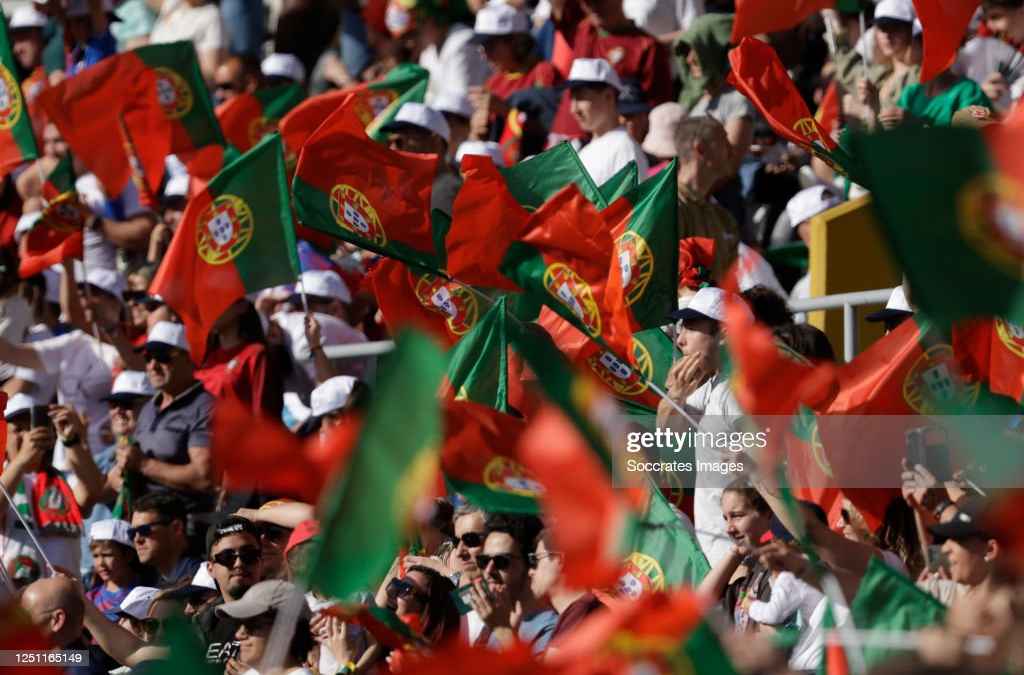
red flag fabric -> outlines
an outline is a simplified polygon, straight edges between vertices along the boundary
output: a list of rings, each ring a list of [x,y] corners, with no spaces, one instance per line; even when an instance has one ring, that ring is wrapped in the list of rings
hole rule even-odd
[[[564,581],[568,586],[578,588],[605,588],[614,586],[619,578],[623,562],[619,544],[628,525],[630,510],[627,504],[611,485],[606,472],[575,426],[557,409],[547,406],[535,416],[520,442],[519,455],[524,465],[545,488],[540,499],[546,514],[551,518],[553,539],[558,550],[564,553]]]
[[[396,335],[401,327],[412,325],[434,336],[448,346],[453,345],[475,325],[481,316],[480,300],[473,291],[461,284],[448,280],[433,273],[416,269],[397,260],[381,258],[370,273],[369,278],[385,323],[391,333]]]
[[[250,487],[257,485],[271,492],[287,494],[311,503],[317,503],[321,492],[347,462],[359,433],[361,423],[356,417],[333,429],[325,436],[317,435],[304,440],[289,431],[277,421],[252,414],[250,407],[232,397],[218,401],[213,418],[213,445],[211,451],[216,475],[224,474],[227,486]]]
[[[814,13],[835,6],[835,0],[736,0],[733,28],[730,43],[737,44],[745,37],[780,31],[793,27]]]
[[[945,0],[913,0],[913,5],[921,22],[924,45],[924,51],[919,80],[924,83],[929,81],[950,67],[953,63],[972,19],[982,0],[959,0],[952,2]]]
[[[713,238],[699,237],[688,237],[680,240],[679,245],[679,289],[688,288],[692,290],[698,290],[702,284],[710,281],[711,270],[714,264],[715,242]]]
[[[286,157],[292,157],[296,159],[302,147],[315,130],[334,112],[339,108],[352,92],[351,88],[328,92],[306,99],[282,117],[278,125],[285,147]]]
[[[728,56],[731,68],[727,78],[728,82],[747,97],[755,106],[779,135],[807,149],[816,141],[830,151],[837,147],[826,129],[813,117],[774,50],[767,42],[745,36],[739,46],[730,51]]]
[[[839,130],[842,124],[841,119],[841,99],[837,81],[833,80],[829,84],[819,105],[815,118],[822,128],[830,135]]]
[[[1024,328],[1001,318],[977,320],[955,325],[952,334],[953,352],[965,376],[976,382],[986,382],[993,393],[1008,396],[1021,403],[1024,398]]]
[[[71,258],[81,258],[84,253],[84,236],[81,229],[71,232],[51,227],[43,223],[37,223],[22,239],[19,248],[19,264],[18,273],[21,278],[31,277],[54,265]]]

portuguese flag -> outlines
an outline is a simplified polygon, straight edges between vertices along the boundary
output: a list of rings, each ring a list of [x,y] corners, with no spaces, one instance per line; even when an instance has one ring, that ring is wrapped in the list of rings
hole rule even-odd
[[[478,323],[481,313],[481,298],[466,286],[419,267],[390,259],[380,259],[370,273],[369,278],[386,326],[392,334],[407,326],[413,326],[433,336],[446,345],[454,345]]]
[[[445,356],[427,336],[414,332],[404,332],[397,337],[395,350],[382,364],[376,394],[367,415],[347,472],[321,502],[323,542],[314,557],[309,580],[311,586],[329,596],[343,598],[376,584],[385,574],[401,546],[415,535],[414,511],[421,507],[438,475],[438,450],[442,442],[442,418],[436,393],[444,372]]]
[[[224,143],[191,41],[143,47],[107,58],[40,94],[37,99],[75,154],[97,176],[109,195],[120,195],[133,175],[132,161],[137,159],[150,191],[157,191],[164,174],[164,160],[167,154],[188,153],[207,145]],[[119,139],[121,144],[99,143],[95,139]]]
[[[920,82],[927,82],[943,72],[953,64],[971,20],[981,3],[981,0],[962,0],[951,3],[940,0],[913,0],[913,4],[921,23],[924,48],[920,74]]]
[[[1012,121],[987,128],[984,134],[975,129],[962,127],[901,128],[878,135],[853,135],[852,149],[866,173],[862,183],[872,191],[874,207],[894,257],[909,279],[914,305],[945,327],[964,318],[1000,316],[1011,322],[1024,323],[1024,237],[1021,230],[1024,208],[1024,164],[1018,149],[1024,146],[1024,125]]]
[[[42,188],[42,196],[46,203],[39,220],[25,238],[20,251],[19,274],[22,278],[31,277],[49,267],[70,258],[77,258],[83,256],[83,229],[92,212],[81,202],[75,188],[75,176],[72,157],[69,152],[58,163],[46,178]]]
[[[670,312],[676,308],[679,272],[678,237],[676,223],[677,212],[676,161],[674,160],[655,176],[629,191],[601,212],[614,242],[613,255],[609,271],[605,302],[611,313],[628,321],[630,333],[664,325]]]
[[[447,402],[445,410],[445,440],[442,448],[441,467],[449,492],[456,492],[486,511],[539,514],[538,496],[543,492],[542,486],[534,479],[520,462],[516,444],[528,425],[524,420],[467,400]]]
[[[39,157],[29,112],[17,76],[17,67],[11,49],[6,17],[0,11],[0,86],[3,90],[0,99],[0,176],[4,176],[24,162]]]
[[[1024,402],[1024,328],[1001,318],[991,318],[960,323],[954,326],[952,334],[953,351],[964,375],[973,381],[986,383],[992,393],[1007,396],[1020,403]]]
[[[837,80],[833,80],[829,84],[826,90],[815,114],[815,119],[824,131],[829,134],[839,130],[842,126],[842,103]]]
[[[276,131],[283,116],[302,102],[305,97],[305,90],[299,84],[286,84],[278,86],[261,89],[251,93],[243,93],[223,103],[216,108],[216,115],[227,141],[241,152],[246,152],[257,143],[267,134]]]
[[[350,98],[309,137],[300,155],[293,184],[296,212],[303,225],[384,255],[432,269],[438,269],[430,210],[432,184],[440,159],[436,156],[394,151],[368,138]]]
[[[509,373],[509,339],[507,326],[508,316],[505,297],[499,297],[482,318],[450,351],[445,394],[453,400],[466,400],[483,404],[503,413],[510,414],[509,399],[510,378]]]
[[[368,136],[378,142],[385,142],[388,136],[380,129],[393,120],[404,103],[409,102],[423,103],[427,92],[429,75],[424,69],[412,70],[407,65],[404,70],[398,74],[397,78],[401,78],[404,90],[385,105],[366,125],[366,132]],[[376,105],[368,106],[357,103],[357,113],[364,119],[379,106]],[[366,100],[365,95],[360,94],[359,101]]]
[[[599,188],[587,172],[573,147],[567,142],[563,142],[529,159],[508,168],[499,168],[500,173],[505,177],[508,187],[516,201],[529,211],[535,211],[558,192],[571,183],[576,185],[584,196],[599,208],[603,208],[608,205]]]
[[[202,364],[209,330],[231,304],[248,293],[294,281],[299,273],[294,227],[288,195],[280,136],[271,135],[220,172],[201,193],[192,195],[164,260],[150,286],[150,293],[160,295],[179,315],[185,325],[193,360]]]
[[[598,188],[606,204],[610,204],[638,186],[638,172],[636,163],[632,160]]]
[[[797,25],[812,14],[835,6],[836,0],[792,0],[780,2],[779,0],[736,0],[734,22],[730,42],[738,45],[742,39],[764,33],[770,33],[785,30]]]

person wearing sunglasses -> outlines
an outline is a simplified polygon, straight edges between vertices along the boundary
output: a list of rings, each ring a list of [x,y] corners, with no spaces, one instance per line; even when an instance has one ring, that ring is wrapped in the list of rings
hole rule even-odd
[[[225,673],[240,673],[259,666],[266,652],[277,613],[283,611],[288,612],[296,602],[300,609],[294,625],[294,629],[280,669],[273,672],[283,675],[312,675],[312,671],[303,666],[314,643],[310,628],[311,614],[297,586],[284,580],[268,580],[257,583],[247,590],[241,598],[220,605],[215,609],[221,619],[238,627],[234,636],[239,645],[238,655],[229,662]]]
[[[214,611],[219,607],[240,599],[262,579],[262,557],[260,545],[260,528],[248,519],[233,515],[225,518],[207,531],[208,566],[220,592],[221,597],[202,610],[195,618],[206,647],[207,663],[226,664],[229,659],[237,657],[239,645],[235,635],[239,628],[238,622],[229,615]]]
[[[557,620],[557,614],[541,600],[533,597],[530,587],[529,570],[529,559],[536,537],[542,528],[538,518],[501,514],[491,514],[486,523],[487,533],[482,550],[476,557],[477,566],[482,572],[482,578],[473,581],[469,600],[474,610],[486,626],[475,642],[497,648],[517,641],[530,645],[533,654],[540,654],[545,650]]]
[[[218,106],[242,94],[254,92],[259,86],[261,77],[259,61],[255,58],[246,56],[231,55],[215,70],[214,81],[214,103]]]
[[[140,409],[134,443],[118,448],[117,459],[125,471],[140,473],[144,480],[144,491],[172,491],[198,510],[211,505],[214,485],[210,449],[210,418],[214,399],[195,378],[184,327],[180,324],[160,321],[151,328],[142,352],[145,359],[145,371],[151,385],[157,393]]]
[[[387,586],[387,606],[400,617],[417,617],[420,634],[431,644],[438,644],[459,631],[460,621],[458,609],[452,596],[455,587],[449,579],[431,568],[416,565],[409,568],[404,577],[391,579]]]
[[[477,565],[476,557],[481,551],[486,533],[485,525],[486,513],[479,508],[469,504],[465,504],[456,509],[452,518],[454,534],[454,547],[448,558],[448,566],[452,571],[452,578],[457,586],[463,586],[480,576],[481,572]]]
[[[157,587],[166,588],[173,586],[186,579],[192,578],[200,565],[200,561],[188,555],[188,542],[186,532],[187,506],[180,498],[168,493],[152,493],[141,498],[135,503],[128,535],[134,546],[140,562],[156,571],[158,576]]]

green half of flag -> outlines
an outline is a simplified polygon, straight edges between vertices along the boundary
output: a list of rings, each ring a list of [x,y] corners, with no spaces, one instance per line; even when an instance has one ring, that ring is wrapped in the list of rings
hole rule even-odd
[[[176,616],[172,616],[162,622],[163,630],[159,642],[169,650],[167,658],[146,662],[145,673],[153,675],[181,675],[185,673],[192,675],[218,675],[223,671],[206,660],[206,646],[201,640],[193,625],[183,618]]]
[[[62,195],[75,191],[76,176],[74,170],[74,163],[72,154],[68,152],[57,164],[52,171],[48,174],[42,187],[43,197],[50,203]]]
[[[499,168],[505,178],[510,192],[523,207],[530,211],[534,211],[561,189],[572,183],[576,184],[585,197],[600,208],[606,207],[608,203],[586,170],[572,146],[566,141],[544,152],[509,168]]]
[[[610,204],[634,188],[638,186],[638,171],[636,162],[631,160],[628,164],[621,169],[604,183],[599,186],[599,190],[606,203]]]
[[[500,297],[469,332],[450,351],[447,377],[457,400],[468,400],[486,405],[504,413],[509,413],[508,394],[508,318],[505,297]]]
[[[442,438],[441,420],[437,392],[445,367],[445,356],[430,339],[415,331],[398,335],[395,350],[382,364],[376,396],[368,412],[356,447],[342,479],[324,498],[321,505],[323,541],[315,555],[310,574],[310,586],[332,597],[345,597],[354,592],[370,588],[383,577],[402,545],[414,536],[412,511],[436,478],[439,464],[438,453]]]
[[[402,105],[407,102],[423,103],[425,99],[428,83],[427,79],[421,79],[388,104],[386,108],[367,125],[366,132],[369,137],[378,142],[384,142],[387,138],[387,134],[381,131],[381,128],[389,123],[394,119]]]
[[[1024,243],[1020,235],[1022,186],[996,169],[984,135],[975,129],[960,127],[908,127],[881,134],[852,136],[853,153],[864,163],[866,186],[871,190],[875,211],[898,264],[909,278],[914,304],[944,326],[964,317],[993,315],[1024,323]]]
[[[17,75],[18,69],[12,53],[7,18],[0,11],[0,86],[3,90],[0,111],[0,175],[6,174],[24,162],[38,157],[38,151],[30,117]]]

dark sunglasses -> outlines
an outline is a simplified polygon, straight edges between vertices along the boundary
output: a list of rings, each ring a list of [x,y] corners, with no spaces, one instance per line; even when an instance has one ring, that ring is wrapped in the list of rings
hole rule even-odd
[[[424,602],[428,599],[427,595],[413,583],[405,579],[394,578],[388,583],[387,592],[391,597],[413,597]]]
[[[128,528],[128,537],[133,540],[138,536],[145,538],[149,537],[152,533],[154,527],[170,525],[169,524],[174,521],[166,520],[142,525],[135,527]]]
[[[484,571],[492,562],[495,569],[501,571],[508,569],[515,558],[515,556],[508,554],[489,555],[481,554],[476,557],[477,566]]]
[[[560,552],[549,551],[543,554],[532,553],[528,554],[528,561],[531,567],[536,567],[540,560],[552,558],[560,558],[564,555]]]
[[[291,534],[291,530],[278,526],[270,524],[262,524],[259,528],[260,536],[273,540],[280,540],[288,538]]]
[[[150,361],[155,361],[161,364],[168,364],[172,362],[174,357],[172,350],[154,349],[146,349],[143,353],[146,364]]]
[[[230,549],[221,551],[211,558],[214,562],[227,568],[232,568],[238,559],[245,565],[250,565],[254,564],[261,559],[261,553],[258,548],[250,547],[244,547],[238,550]]]
[[[263,615],[238,622],[245,628],[247,633],[252,634],[258,632],[267,631],[271,630],[274,622],[274,615]]]
[[[484,536],[482,533],[474,532],[468,532],[459,537],[456,538],[456,543],[461,542],[466,548],[476,548],[482,546],[484,540]]]
[[[229,82],[219,82],[215,84],[215,89],[217,90],[232,91],[236,90],[236,84]]]

